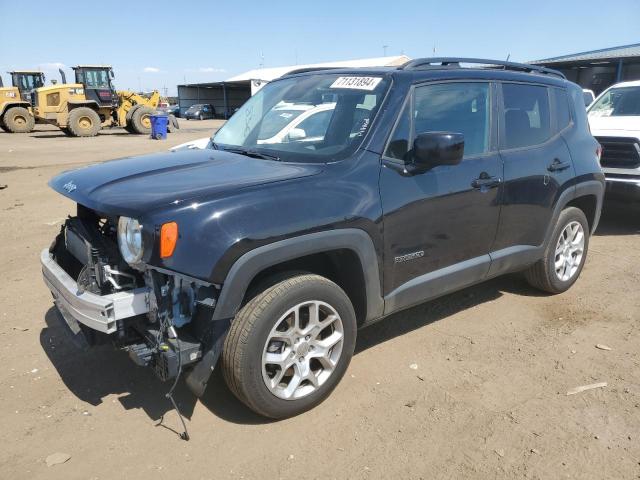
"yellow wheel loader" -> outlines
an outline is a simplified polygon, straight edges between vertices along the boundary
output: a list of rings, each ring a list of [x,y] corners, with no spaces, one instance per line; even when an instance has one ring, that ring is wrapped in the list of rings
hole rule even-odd
[[[121,126],[131,133],[147,134],[151,132],[150,116],[157,107],[160,99],[160,94],[156,90],[148,97],[127,91],[116,91],[112,82],[114,75],[111,66],[103,65],[80,65],[73,68],[75,75],[75,83],[67,84],[65,74],[61,69],[62,83],[36,89],[34,93],[34,114],[37,122],[56,125],[69,135],[81,137],[95,136],[102,127]]]
[[[2,79],[0,76],[0,128],[6,132],[15,133],[27,133],[33,130],[35,121],[31,108],[31,97],[33,89],[43,87],[45,79],[43,73],[38,71],[13,71],[9,72],[12,80],[12,87],[3,87]]]

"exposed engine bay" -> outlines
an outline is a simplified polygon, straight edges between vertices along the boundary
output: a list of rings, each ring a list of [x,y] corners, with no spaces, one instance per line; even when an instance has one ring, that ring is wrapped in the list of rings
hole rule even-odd
[[[78,204],[78,215],[67,219],[51,247],[50,251],[56,263],[76,281],[79,295],[84,291],[103,296],[144,288],[148,289],[148,311],[143,315],[136,315],[116,322],[116,331],[107,335],[78,322],[76,329],[89,346],[111,341],[117,347],[127,351],[135,364],[151,367],[159,378],[164,381],[177,377],[183,369],[199,361],[210,344],[215,341],[211,319],[218,292],[216,287],[199,280],[148,268],[136,269],[127,264],[120,253],[117,242],[117,218],[108,218]],[[65,317],[68,325],[70,320]]]

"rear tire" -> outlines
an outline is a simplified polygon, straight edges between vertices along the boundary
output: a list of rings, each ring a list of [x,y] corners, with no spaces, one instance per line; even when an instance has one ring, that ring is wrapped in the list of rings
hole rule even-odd
[[[225,341],[222,362],[225,381],[235,396],[256,413],[270,418],[281,419],[297,415],[318,405],[332,392],[346,371],[354,351],[356,336],[356,319],[352,304],[340,286],[323,277],[311,274],[302,274],[282,280],[266,288],[243,306],[233,321]],[[283,355],[283,360],[276,364],[268,361],[273,360],[273,356]]]
[[[87,107],[79,107],[74,109],[69,113],[68,122],[68,129],[71,134],[76,137],[91,137],[97,135],[101,127],[100,115],[92,109]]]
[[[140,134],[147,134],[147,135],[151,133],[151,122],[150,115],[154,112],[151,108],[144,106],[139,106],[133,113],[131,117],[131,126],[135,133]]]
[[[525,276],[529,284],[534,287],[549,293],[556,294],[566,291],[575,283],[579,276],[586,260],[589,241],[589,224],[583,211],[574,207],[568,207],[561,212],[543,257],[525,271]]]
[[[25,107],[11,107],[3,115],[3,128],[12,133],[28,133],[33,130],[35,123],[35,119]]]

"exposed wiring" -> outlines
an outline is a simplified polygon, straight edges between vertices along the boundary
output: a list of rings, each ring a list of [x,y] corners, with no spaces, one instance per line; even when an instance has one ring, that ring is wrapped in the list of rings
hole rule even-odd
[[[163,337],[166,331],[167,341],[171,338],[172,332],[175,333],[176,349],[176,353],[178,357],[178,371],[175,379],[170,389],[164,396],[170,400],[182,424],[184,431],[179,434],[180,438],[188,442],[190,437],[183,417],[173,396],[174,391],[180,379],[182,372],[182,362],[181,345],[169,314],[168,308],[165,307],[165,311],[159,316],[160,322],[160,326],[156,338],[157,343],[156,347],[159,353],[163,342]],[[168,297],[169,286],[162,288],[162,296],[166,299],[164,303],[168,300],[168,304],[173,308],[173,303]],[[164,418],[164,414],[160,419],[159,425],[163,423]]]
[[[165,396],[167,398],[171,401],[175,410],[179,417],[183,427],[184,432],[180,434],[180,438],[188,442],[190,438],[188,432],[185,421],[173,397],[173,393],[177,385],[182,373],[182,359],[180,341],[176,336],[176,341],[178,360],[178,372],[174,382],[172,386]]]

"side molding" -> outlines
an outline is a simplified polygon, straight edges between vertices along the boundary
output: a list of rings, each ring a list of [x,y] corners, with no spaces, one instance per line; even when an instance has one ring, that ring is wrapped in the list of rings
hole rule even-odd
[[[382,297],[377,255],[371,238],[365,231],[358,229],[339,229],[308,234],[283,240],[259,247],[244,254],[234,263],[227,276],[222,288],[212,320],[222,320],[234,317],[238,311],[249,284],[256,275],[265,269],[283,262],[309,255],[339,249],[346,249],[355,252],[358,256],[362,266],[364,275],[367,304],[367,321],[383,316],[384,302]]]
[[[492,258],[487,254],[457,263],[428,273],[417,277],[403,284],[388,294],[385,298],[385,316],[396,312],[441,296],[482,281],[486,277]]]

